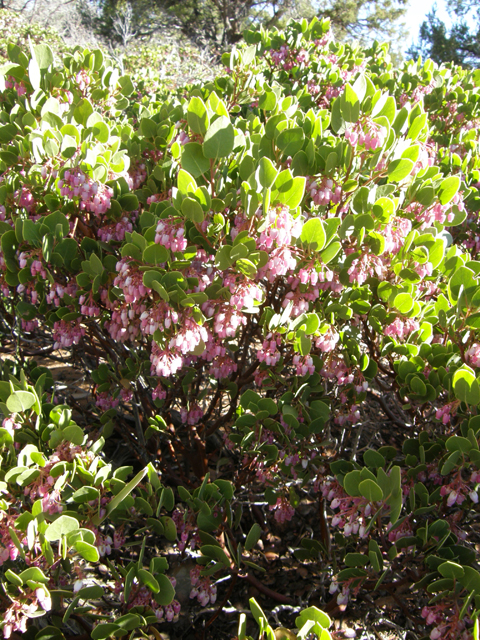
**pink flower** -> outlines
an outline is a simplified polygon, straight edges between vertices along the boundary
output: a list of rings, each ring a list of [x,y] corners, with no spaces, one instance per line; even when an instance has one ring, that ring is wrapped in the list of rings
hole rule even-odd
[[[475,343],[465,352],[465,359],[468,364],[475,368],[480,367],[480,344]]]
[[[270,511],[275,511],[274,516],[276,521],[281,524],[291,520],[295,514],[295,510],[292,506],[289,501],[285,496],[282,496],[277,498],[275,505],[270,505],[269,508]]]

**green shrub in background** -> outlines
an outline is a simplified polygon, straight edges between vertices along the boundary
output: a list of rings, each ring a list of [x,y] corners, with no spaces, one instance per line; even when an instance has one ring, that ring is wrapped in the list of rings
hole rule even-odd
[[[2,502],[3,587],[7,613],[2,624],[6,638],[14,629],[41,636],[47,632],[28,617],[42,616],[61,634],[63,623],[87,624],[93,638],[145,632],[179,614],[165,556],[153,552],[169,541],[180,554],[193,553],[199,566],[191,571],[192,594],[202,606],[228,600],[243,576],[258,584],[256,543],[273,527],[295,530],[297,508],[304,497],[329,507],[295,551],[296,559],[322,568],[332,597],[329,607],[341,609],[363,593],[393,589],[403,580],[414,591],[418,608],[410,614],[431,638],[471,638],[480,601],[480,576],[471,524],[478,504],[480,369],[478,253],[480,73],[416,61],[394,70],[385,47],[377,43],[365,50],[332,41],[328,22],[292,23],[284,32],[247,31],[245,46],[224,56],[225,74],[166,95],[125,75],[101,50],[74,49],[57,65],[49,45],[8,46],[9,62],[2,66],[0,224],[0,292],[2,344],[15,358],[13,369],[4,362],[0,398],[3,416]],[[35,342],[37,355],[59,350],[66,361],[70,353],[90,376],[96,407],[85,430],[76,424],[46,371],[28,357]],[[353,435],[369,422],[372,405],[382,409],[396,425],[397,439],[357,453]],[[131,447],[145,468],[129,480],[130,469],[114,470],[99,450],[129,425]],[[326,614],[311,606],[296,618],[297,637],[339,637]],[[91,567],[102,561],[116,586],[107,599],[90,586]],[[267,521],[264,530],[244,508],[260,493]],[[266,638],[275,633],[254,601],[251,611]],[[130,562],[120,551],[126,543],[136,549]],[[214,580],[229,574],[228,587]],[[247,635],[241,619],[238,637]]]
[[[220,70],[218,56],[206,49],[200,49],[194,45],[187,42],[179,44],[175,42],[152,45],[132,46],[122,58],[125,71],[140,83],[147,83],[149,88],[157,89],[163,87],[171,91],[190,83],[213,80],[215,76]]]
[[[42,27],[34,22],[29,24],[21,14],[5,9],[0,9],[0,56],[8,61],[8,44],[11,43],[24,48],[28,47],[29,37],[33,44],[37,44],[48,41],[49,45],[56,56],[61,56],[67,51],[62,39],[54,29]]]

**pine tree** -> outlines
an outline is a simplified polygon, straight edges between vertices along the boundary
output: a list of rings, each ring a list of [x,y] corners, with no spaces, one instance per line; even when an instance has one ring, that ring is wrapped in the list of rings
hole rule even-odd
[[[421,25],[419,35],[419,42],[411,47],[408,53],[410,57],[416,58],[420,55],[431,58],[439,64],[446,62],[450,62],[467,67],[480,67],[480,0],[471,0],[467,2],[460,0],[448,0],[447,8],[454,21],[450,29],[438,18],[434,8],[427,16],[427,20]]]
[[[354,38],[365,44],[376,38],[381,40],[398,38],[402,31],[399,21],[405,13],[408,0],[203,0],[130,0],[131,12],[131,31],[140,36],[151,35],[158,26],[169,20],[174,20],[185,34],[195,39],[201,39],[225,46],[239,41],[245,28],[262,23],[265,27],[283,26],[291,18],[305,18],[310,19],[314,16],[330,18],[336,37],[340,39]],[[84,0],[84,6],[90,7],[90,18],[95,11],[93,22],[99,34],[119,43],[121,38],[114,26],[125,13],[126,0]]]

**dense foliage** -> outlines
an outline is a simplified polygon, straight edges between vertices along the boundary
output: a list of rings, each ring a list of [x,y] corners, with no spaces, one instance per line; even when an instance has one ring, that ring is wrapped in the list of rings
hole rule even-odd
[[[223,56],[226,71],[212,80],[167,94],[126,75],[100,50],[74,49],[57,62],[48,44],[8,45],[9,62],[1,68],[0,155],[0,329],[3,354],[1,373],[0,563],[3,636],[19,630],[39,639],[85,632],[96,640],[111,636],[153,634],[174,626],[180,611],[168,558],[194,559],[190,594],[203,608],[219,599],[221,610],[244,578],[280,602],[294,603],[261,583],[262,543],[273,530],[296,531],[301,504],[316,504],[309,535],[298,536],[295,558],[323,573],[325,606],[334,616],[367,593],[392,593],[413,628],[433,638],[472,638],[480,600],[480,576],[474,526],[480,481],[480,384],[479,185],[480,73],[418,61],[394,70],[384,44],[362,49],[333,42],[328,21],[292,23],[283,31],[246,31],[246,46]],[[328,615],[308,603],[295,619],[297,638],[343,638]],[[85,372],[94,397],[80,405],[52,375],[55,358]],[[361,432],[381,414],[391,420],[389,441],[379,433],[359,451]],[[108,444],[123,437],[129,445],[131,465],[118,467]],[[249,606],[264,638],[276,635],[254,599]],[[401,606],[400,585],[414,591],[416,608]],[[212,637],[217,611],[205,622],[207,637]],[[242,613],[237,637],[250,633]]]

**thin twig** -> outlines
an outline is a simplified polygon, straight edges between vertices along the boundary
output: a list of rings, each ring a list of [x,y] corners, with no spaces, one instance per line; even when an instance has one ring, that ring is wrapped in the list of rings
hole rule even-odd
[[[246,576],[240,576],[246,579],[246,580],[262,593],[267,596],[278,602],[285,604],[294,604],[294,601],[289,597],[278,593],[272,590],[261,582],[252,574],[248,573]]]

